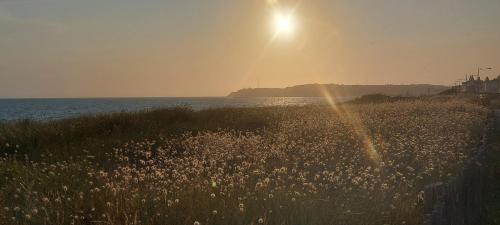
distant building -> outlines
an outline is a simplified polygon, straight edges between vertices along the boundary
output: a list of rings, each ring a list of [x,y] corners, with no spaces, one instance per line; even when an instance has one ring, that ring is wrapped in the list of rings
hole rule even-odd
[[[478,76],[477,75],[475,80],[474,75],[470,75],[468,79],[467,78],[465,82],[462,82],[461,89],[462,92],[473,93],[500,93],[500,75],[496,78],[490,80],[487,76],[485,80],[483,80]]]

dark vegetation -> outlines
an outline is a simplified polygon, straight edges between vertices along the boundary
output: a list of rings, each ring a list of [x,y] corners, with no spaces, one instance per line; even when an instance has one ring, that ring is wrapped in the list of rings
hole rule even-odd
[[[363,104],[368,103],[377,103],[392,102],[404,100],[410,100],[415,98],[407,97],[402,97],[398,96],[394,97],[382,94],[370,94],[368,95],[364,95],[351,101],[351,103]]]
[[[25,120],[9,123],[0,123],[0,143],[7,143],[0,145],[0,152],[10,154],[15,153],[20,157],[27,155],[32,159],[38,158],[40,154],[51,153],[60,158],[82,154],[82,149],[98,155],[104,150],[108,150],[112,147],[134,139],[166,137],[187,132],[213,131],[223,129],[230,129],[244,131],[253,131],[263,128],[274,120],[270,112],[271,108],[225,108],[196,111],[186,107],[159,109],[132,113],[126,112],[96,115],[88,115],[75,118],[44,122]]]
[[[487,160],[486,164],[488,165],[487,170],[489,175],[486,182],[488,183],[487,188],[485,195],[486,203],[483,208],[482,219],[481,224],[487,225],[491,225],[500,224],[500,118],[500,112],[497,112],[497,116],[496,125],[493,134],[492,142],[487,155]]]
[[[195,134],[203,131],[234,130],[244,132],[272,128],[282,117],[286,116],[287,109],[275,110],[280,107],[238,108],[218,108],[195,111],[188,107],[156,109],[134,112],[122,112],[93,115],[86,115],[74,118],[50,121],[36,121],[27,119],[13,122],[0,123],[0,144],[0,152],[7,154],[15,154],[22,159],[26,155],[31,159],[37,159],[42,154],[53,154],[54,158],[61,159],[82,154],[84,150],[98,157],[113,147],[118,146],[127,141],[149,138],[156,139],[160,137],[169,137],[188,132]],[[413,101],[431,98],[435,101],[446,101],[450,98],[442,97],[412,97],[390,96],[382,94],[368,94],[352,100],[347,104],[359,104],[386,103],[402,101]],[[297,106],[289,106],[290,110]]]
[[[458,93],[458,89],[452,88],[448,89],[447,89],[439,93],[441,95],[453,95]]]

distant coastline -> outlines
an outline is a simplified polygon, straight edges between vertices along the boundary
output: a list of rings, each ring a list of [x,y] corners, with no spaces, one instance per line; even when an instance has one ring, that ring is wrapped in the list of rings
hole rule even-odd
[[[283,88],[249,88],[243,89],[230,93],[228,97],[240,98],[253,97],[322,97],[326,94],[337,97],[354,96],[360,96],[370,94],[382,94],[392,96],[417,96],[437,94],[450,88],[442,85],[420,84],[398,85],[350,85],[328,84],[305,84]]]

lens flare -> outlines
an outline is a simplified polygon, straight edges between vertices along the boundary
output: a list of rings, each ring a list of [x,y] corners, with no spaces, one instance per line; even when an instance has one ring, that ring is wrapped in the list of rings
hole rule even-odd
[[[334,97],[335,95],[332,96],[332,94],[325,86],[320,86],[320,91],[327,101],[331,107],[339,116],[343,116],[347,121],[354,129],[354,130],[357,135],[361,140],[365,148],[366,154],[371,161],[378,167],[380,160],[380,156],[373,142],[373,138],[367,131],[364,125],[363,125],[359,116],[354,114],[350,112],[349,108],[343,105],[340,105],[335,102]]]

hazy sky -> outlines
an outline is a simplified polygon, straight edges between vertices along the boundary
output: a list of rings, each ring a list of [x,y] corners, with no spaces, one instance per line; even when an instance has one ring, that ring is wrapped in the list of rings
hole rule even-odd
[[[304,1],[234,0],[0,0],[0,97],[101,97],[124,96],[221,96],[238,89],[248,87],[281,87],[306,83],[376,84],[427,83],[449,85],[467,73],[475,73],[478,66],[489,66],[495,69],[482,72],[490,77],[500,75],[500,0],[310,0]],[[272,24],[277,10],[286,11],[294,8],[295,29],[290,35],[275,37]]]

